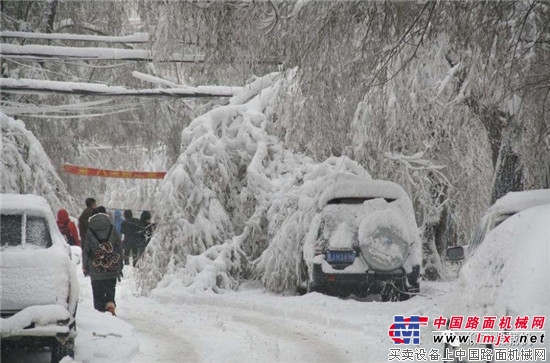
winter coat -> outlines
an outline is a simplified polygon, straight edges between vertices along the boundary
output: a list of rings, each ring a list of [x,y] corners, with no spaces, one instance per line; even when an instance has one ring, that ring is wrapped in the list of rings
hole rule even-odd
[[[121,231],[121,226],[124,219],[122,216],[122,212],[120,210],[116,210],[114,214],[114,225],[116,229],[119,233],[119,234],[123,233]]]
[[[151,221],[152,216],[150,212],[148,211],[143,211],[140,217],[140,220],[143,226],[145,235],[145,246],[143,247],[147,246],[150,240],[154,230],[155,224],[152,224]]]
[[[94,214],[94,209],[92,208],[86,208],[82,213],[79,218],[79,227],[80,237],[83,241],[85,237],[88,229],[88,221],[90,217]]]
[[[105,280],[120,277],[123,265],[123,257],[121,239],[119,234],[111,223],[109,217],[105,214],[100,213],[95,215],[89,219],[88,231],[82,243],[82,263],[83,267],[88,273],[92,280]],[[100,240],[107,239],[108,236],[108,244],[100,244]]]
[[[130,218],[122,222],[121,227],[121,232],[124,236],[124,248],[141,248],[145,247],[145,227],[142,222],[138,219],[134,218]]]
[[[68,212],[64,209],[59,209],[57,216],[57,224],[60,231],[64,236],[69,244],[72,245],[80,246],[80,240],[78,232],[74,222],[70,220]]]

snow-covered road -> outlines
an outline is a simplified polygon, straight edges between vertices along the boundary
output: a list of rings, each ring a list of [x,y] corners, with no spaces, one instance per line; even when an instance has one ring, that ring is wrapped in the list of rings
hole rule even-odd
[[[237,291],[224,294],[204,293],[195,294],[181,293],[173,289],[156,289],[151,297],[136,296],[132,268],[125,267],[125,276],[117,289],[117,317],[97,312],[92,307],[90,280],[80,275],[81,288],[78,315],[78,332],[75,361],[90,363],[119,362],[300,362],[386,362],[392,342],[388,337],[388,328],[392,323],[393,315],[434,314],[437,308],[433,303],[434,297],[449,289],[450,283],[424,284],[423,294],[405,302],[395,303],[384,303],[373,301],[344,300],[315,293],[302,296],[285,296],[266,293],[261,286],[248,285]],[[17,361],[48,362],[48,355],[44,353],[21,359]]]
[[[396,303],[385,303],[370,301],[343,300],[314,293],[303,296],[284,296],[266,293],[261,286],[245,286],[241,290],[220,295],[212,293],[191,294],[178,292],[172,288],[155,290],[151,297],[136,297],[131,268],[126,268],[124,281],[118,286],[118,317],[108,319],[133,326],[129,336],[121,332],[117,346],[135,346],[135,350],[126,348],[129,362],[212,362],[216,361],[233,362],[378,362],[387,360],[388,348],[392,346],[386,332],[394,315],[427,312],[428,300],[448,289],[448,284],[427,284],[425,291],[430,295],[416,297],[406,302]],[[102,354],[86,354],[89,343],[81,338],[75,359],[87,362],[102,362],[107,361]],[[90,299],[88,281],[83,279],[82,294],[84,298]],[[112,326],[110,330],[120,330],[117,326]],[[136,345],[123,344],[129,340]]]

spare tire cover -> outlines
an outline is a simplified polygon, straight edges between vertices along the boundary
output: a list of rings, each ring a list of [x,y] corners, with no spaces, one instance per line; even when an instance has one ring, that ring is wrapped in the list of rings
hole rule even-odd
[[[361,223],[359,229],[359,240],[362,256],[367,264],[374,269],[382,271],[390,271],[401,267],[409,255],[409,244],[404,237],[407,233],[404,233],[403,224],[395,213],[388,211],[381,211],[368,215]]]

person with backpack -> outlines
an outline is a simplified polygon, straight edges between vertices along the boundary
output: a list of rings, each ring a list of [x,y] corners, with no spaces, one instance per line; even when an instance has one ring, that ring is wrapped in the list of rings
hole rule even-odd
[[[129,265],[130,257],[132,255],[132,264],[135,268],[139,255],[138,248],[144,244],[145,236],[145,232],[142,223],[139,219],[133,217],[133,214],[131,210],[124,210],[124,220],[121,225],[121,232],[123,236],[124,260],[124,265]]]
[[[68,212],[64,209],[59,209],[57,216],[57,225],[60,231],[65,238],[68,244],[72,246],[80,246],[80,240],[78,232],[76,226],[73,221],[70,220]]]
[[[114,315],[116,306],[115,297],[117,280],[122,276],[123,256],[121,241],[121,237],[112,224],[108,216],[100,206],[95,211],[96,213],[89,220],[87,233],[82,244],[82,265],[84,276],[90,276],[94,302],[94,308],[99,311],[103,312],[107,311]]]

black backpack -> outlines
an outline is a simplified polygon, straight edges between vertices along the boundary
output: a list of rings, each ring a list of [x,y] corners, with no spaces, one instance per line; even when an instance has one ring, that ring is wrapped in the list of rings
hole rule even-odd
[[[101,273],[104,272],[114,272],[119,270],[119,262],[121,257],[119,253],[115,252],[112,244],[109,240],[113,227],[111,226],[108,234],[106,238],[100,239],[95,232],[90,227],[89,230],[93,235],[99,243],[99,247],[92,252],[94,253],[93,260],[93,265],[96,271]]]

